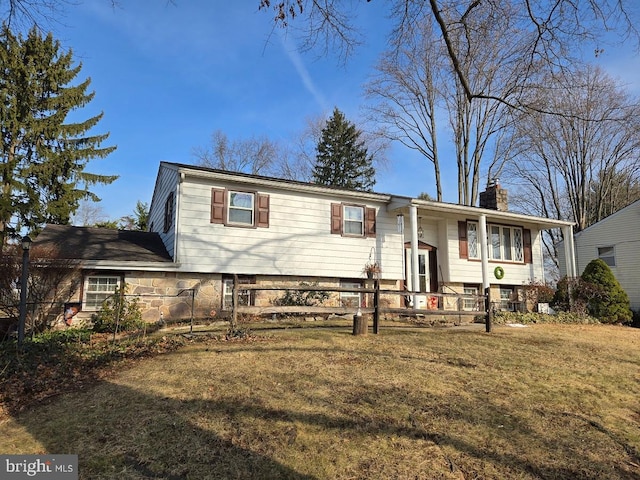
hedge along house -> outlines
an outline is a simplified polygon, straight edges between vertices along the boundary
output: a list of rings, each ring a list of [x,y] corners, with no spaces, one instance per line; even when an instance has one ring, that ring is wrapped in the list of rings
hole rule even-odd
[[[107,292],[126,281],[130,293],[140,295],[146,320],[189,317],[193,295],[195,317],[210,317],[230,311],[234,274],[244,283],[298,285],[303,282],[332,287],[355,287],[367,284],[366,267],[374,263],[383,289],[409,290],[409,302],[419,308],[428,308],[428,292],[478,294],[491,285],[493,298],[501,299],[500,308],[515,308],[518,304],[518,290],[523,284],[544,279],[541,233],[544,229],[561,228],[570,235],[572,223],[506,212],[505,193],[496,184],[481,196],[490,208],[462,206],[395,195],[355,191],[312,184],[174,163],[161,162],[149,212],[149,232],[139,232],[141,241],[156,253],[154,258],[106,257],[101,254],[125,248],[125,244],[105,242],[102,249],[78,250],[76,257],[84,264],[82,290],[76,297],[84,315],[96,309],[99,298],[96,289]],[[271,306],[275,293],[267,291],[245,291],[240,299],[242,303],[259,307]],[[367,306],[367,297],[356,293],[334,294],[335,305]],[[405,296],[393,295],[386,299],[388,306],[402,306]],[[473,311],[478,308],[474,302],[465,302],[462,308]],[[126,242],[125,238],[112,234],[113,242]],[[166,252],[150,248],[160,242]],[[49,225],[40,236],[51,237]],[[102,234],[88,228],[87,236]],[[65,231],[57,231],[58,240],[63,240]],[[570,254],[567,266],[575,271]],[[438,305],[442,308],[456,309],[455,305]]]

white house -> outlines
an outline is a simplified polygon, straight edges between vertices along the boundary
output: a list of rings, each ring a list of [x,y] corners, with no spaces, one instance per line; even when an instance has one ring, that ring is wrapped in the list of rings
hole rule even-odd
[[[469,207],[388,194],[359,192],[307,183],[217,170],[189,165],[161,162],[150,208],[148,239],[154,243],[159,237],[166,250],[154,260],[140,251],[127,260],[111,258],[108,252],[125,247],[104,248],[103,258],[94,247],[85,254],[75,253],[85,266],[82,292],[75,299],[86,313],[97,306],[96,287],[106,284],[105,293],[124,280],[131,288],[130,293],[142,295],[146,318],[188,316],[190,295],[194,295],[197,316],[215,315],[229,308],[233,276],[237,274],[242,282],[259,284],[312,282],[324,285],[352,287],[366,283],[365,266],[375,262],[380,268],[379,278],[384,289],[407,290],[415,306],[422,306],[427,292],[478,294],[488,288],[505,309],[517,304],[519,287],[530,282],[545,280],[541,234],[544,229],[562,228],[569,237],[572,223],[506,212],[506,193],[495,184],[481,195],[481,203],[489,208]],[[242,299],[246,304],[267,305],[273,298],[255,291]],[[38,241],[59,244],[65,232],[53,235],[45,229]],[[400,305],[402,296],[394,296],[390,303]],[[339,300],[344,303],[350,300],[345,292]],[[569,254],[568,270],[575,269]]]
[[[640,200],[639,200],[579,232],[574,235],[575,255],[578,274],[583,272],[589,262],[598,258],[604,260],[611,269],[616,278],[629,297],[632,310],[640,310]],[[565,265],[561,263],[561,274],[566,274]]]

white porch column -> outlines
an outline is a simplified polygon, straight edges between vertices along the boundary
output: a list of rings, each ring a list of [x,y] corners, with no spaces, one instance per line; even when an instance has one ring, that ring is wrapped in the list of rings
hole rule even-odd
[[[418,243],[417,206],[413,205],[410,205],[410,218],[411,240],[411,286],[414,293],[413,298],[413,308],[417,307],[417,293],[419,290],[419,282],[418,259]]]
[[[482,276],[482,286],[483,294],[490,285],[489,274],[488,254],[487,233],[486,215],[482,214],[479,218],[478,230],[477,234],[479,238],[481,262]]]
[[[573,225],[562,227],[563,231],[564,240],[564,244],[565,264],[567,277],[571,278],[575,278],[577,276],[576,269],[577,271],[576,263],[574,242],[573,235]]]

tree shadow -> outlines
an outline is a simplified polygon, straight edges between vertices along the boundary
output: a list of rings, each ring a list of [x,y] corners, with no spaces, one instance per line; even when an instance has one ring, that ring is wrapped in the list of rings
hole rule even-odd
[[[316,477],[298,472],[271,458],[268,452],[243,447],[233,437],[225,438],[198,423],[198,418],[220,405],[169,398],[139,392],[129,387],[101,381],[88,391],[66,395],[14,418],[43,447],[45,452],[60,454],[77,454],[79,458],[79,479],[99,479],[245,479],[249,478],[311,480]],[[35,451],[14,453],[43,453]]]
[[[296,400],[307,408],[296,408],[284,402],[276,403],[259,395],[244,394],[237,387],[247,379],[230,377],[227,392],[208,395],[202,391],[189,391],[187,383],[172,385],[170,379],[162,375],[157,379],[158,391],[166,384],[172,396],[136,389],[135,383],[100,382],[86,391],[67,395],[15,418],[47,452],[79,454],[80,478],[164,479],[251,478],[312,480],[316,477],[295,470],[274,458],[274,452],[301,450],[298,437],[299,429],[322,429],[328,438],[343,439],[359,435],[372,444],[379,438],[393,438],[430,443],[441,448],[453,471],[462,471],[467,478],[538,478],[612,479],[635,480],[639,478],[632,465],[640,462],[637,451],[600,425],[594,425],[585,418],[540,407],[540,413],[532,417],[519,413],[517,405],[510,406],[508,398],[462,392],[429,392],[403,385],[378,383],[362,384],[319,375],[315,372],[297,372],[306,381],[329,392],[340,392],[340,400],[326,409],[331,398],[323,397],[313,388],[296,391]],[[316,354],[348,354],[353,363],[343,365],[346,370],[366,362],[366,352],[329,348],[300,348],[301,352]],[[590,447],[598,450],[586,471],[584,462],[572,460],[577,456],[593,453],[577,451],[575,438],[588,439]],[[233,350],[267,356],[292,348],[246,345],[233,346]],[[415,368],[428,368],[432,361],[450,363],[450,359],[427,359],[416,356],[404,358]],[[472,435],[465,435],[466,426],[482,429],[496,441],[485,445]],[[567,431],[554,437],[545,432],[544,422],[560,425]],[[357,478],[384,478],[377,472],[362,472]],[[483,473],[482,466],[488,466],[496,472],[494,476]],[[527,451],[500,448],[505,444],[515,445]],[[431,478],[427,472],[415,472],[415,478]],[[251,431],[254,424],[262,424],[263,430]],[[408,416],[395,415],[394,411],[409,411]],[[313,452],[308,452],[308,462],[314,462]],[[212,354],[218,354],[228,349],[213,349]],[[608,450],[613,453],[609,459],[602,454]],[[193,375],[208,374],[194,369]],[[468,368],[464,364],[451,368]],[[505,412],[500,418],[494,412]]]

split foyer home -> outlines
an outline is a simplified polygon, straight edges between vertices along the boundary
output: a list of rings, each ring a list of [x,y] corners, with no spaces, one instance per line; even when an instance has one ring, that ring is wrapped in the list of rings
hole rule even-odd
[[[571,238],[572,223],[508,212],[505,191],[493,183],[481,196],[481,207],[470,207],[389,194],[355,191],[307,183],[167,162],[161,162],[149,211],[149,232],[127,232],[64,226],[46,226],[35,243],[57,248],[63,256],[81,261],[83,278],[75,298],[69,299],[85,316],[99,309],[101,302],[125,281],[130,295],[138,295],[146,320],[190,317],[192,310],[196,317],[214,317],[230,310],[234,275],[242,282],[261,285],[284,284],[295,286],[302,282],[326,286],[353,288],[367,284],[366,266],[376,265],[376,275],[384,289],[407,291],[407,296],[393,295],[386,300],[390,306],[412,305],[416,308],[430,308],[428,293],[482,294],[487,287],[501,309],[521,308],[519,290],[526,283],[545,280],[541,231],[560,227]],[[244,305],[267,306],[272,304],[274,292],[247,290],[240,299]],[[338,305],[365,306],[366,296],[353,292],[339,292]],[[460,305],[437,307],[475,311],[479,305],[467,299]],[[565,268],[575,272],[574,256],[569,248]]]

